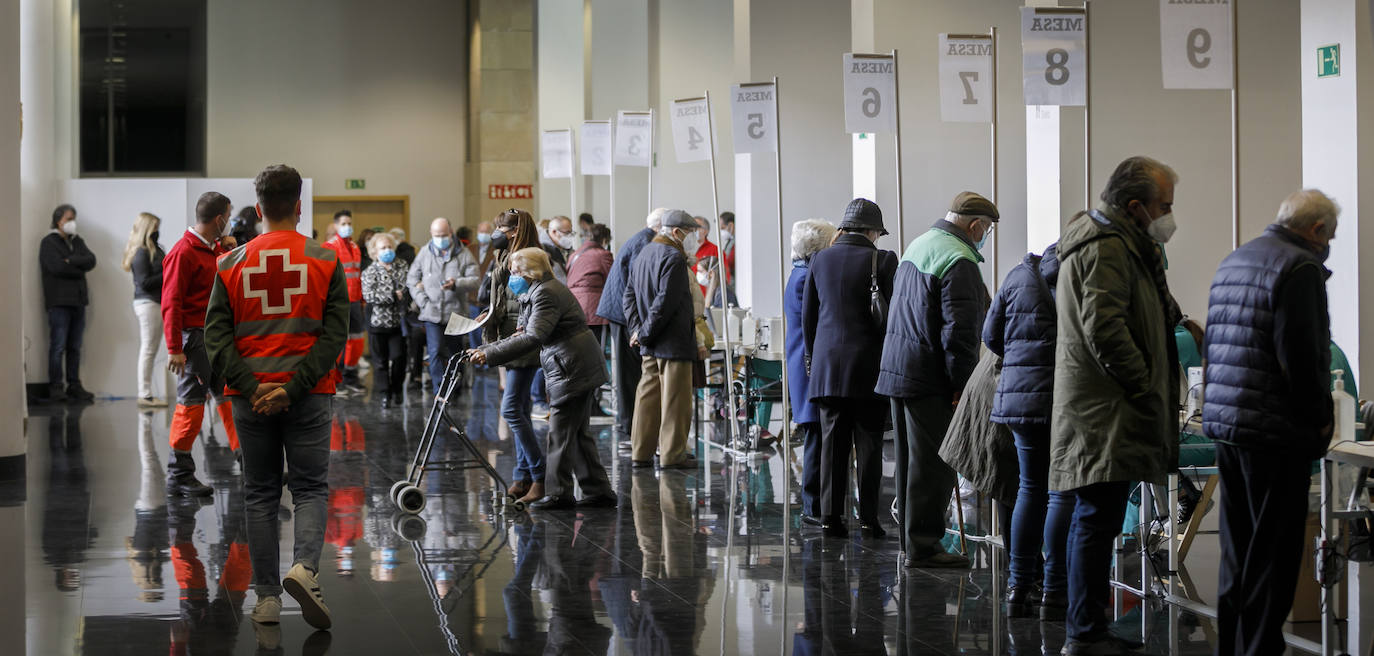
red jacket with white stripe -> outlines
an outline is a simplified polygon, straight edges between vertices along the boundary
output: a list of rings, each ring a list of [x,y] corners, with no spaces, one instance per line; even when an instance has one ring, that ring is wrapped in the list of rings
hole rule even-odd
[[[361,252],[356,243],[351,239],[345,239],[336,235],[324,243],[324,247],[333,250],[337,255],[339,264],[343,270],[350,303],[355,303],[363,301],[361,282]]]

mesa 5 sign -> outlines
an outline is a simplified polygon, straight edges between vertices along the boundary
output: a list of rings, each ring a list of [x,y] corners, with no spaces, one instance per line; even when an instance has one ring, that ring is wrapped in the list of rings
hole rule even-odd
[[[529,184],[492,184],[488,186],[488,199],[533,199],[533,185]]]

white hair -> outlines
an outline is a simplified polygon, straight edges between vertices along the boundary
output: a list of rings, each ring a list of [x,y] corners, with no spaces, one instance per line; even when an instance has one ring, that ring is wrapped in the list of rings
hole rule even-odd
[[[389,232],[379,232],[372,235],[368,240],[366,245],[369,255],[372,259],[377,259],[384,242],[389,242],[389,246],[394,250],[398,242],[394,236]]]
[[[646,216],[646,226],[651,229],[657,231],[660,229],[663,215],[669,211],[668,208],[659,207],[653,210]]]
[[[1285,227],[1298,232],[1305,232],[1318,223],[1324,223],[1326,227],[1324,235],[1331,235],[1335,231],[1340,208],[1329,196],[1316,189],[1304,189],[1291,194],[1281,203],[1277,216],[1277,222]]]
[[[805,219],[793,224],[791,239],[792,260],[808,260],[817,252],[828,246],[836,230],[835,226],[829,222],[822,219]]]

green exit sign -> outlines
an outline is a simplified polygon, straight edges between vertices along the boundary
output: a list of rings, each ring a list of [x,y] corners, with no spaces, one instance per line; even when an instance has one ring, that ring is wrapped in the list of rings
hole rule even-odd
[[[346,179],[346,189],[351,190],[361,190],[365,189],[365,179]]]
[[[1318,78],[1335,77],[1340,75],[1340,44],[1333,44],[1318,47],[1317,51],[1318,57]]]

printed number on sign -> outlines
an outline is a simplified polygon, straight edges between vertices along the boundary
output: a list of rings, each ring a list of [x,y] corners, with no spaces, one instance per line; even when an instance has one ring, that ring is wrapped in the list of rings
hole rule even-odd
[[[962,101],[962,104],[969,105],[975,105],[979,103],[974,95],[972,86],[972,82],[976,82],[980,79],[978,72],[963,71],[958,73],[965,92],[965,96]]]
[[[688,145],[690,150],[697,150],[699,145],[704,139],[696,129],[695,127],[688,127]]]
[[[638,135],[631,135],[627,149],[628,154],[633,157],[639,157],[641,154],[640,146],[642,142],[642,137]]]
[[[864,99],[861,106],[861,110],[866,117],[873,118],[880,114],[881,106],[880,94],[876,88],[868,87],[863,90],[862,95]]]
[[[1187,41],[1187,55],[1189,63],[1195,68],[1201,69],[1208,67],[1213,59],[1209,56],[1202,56],[1210,51],[1212,43],[1212,36],[1205,28],[1195,28],[1189,33]]]
[[[1045,78],[1048,83],[1052,85],[1059,86],[1066,84],[1069,80],[1070,74],[1068,67],[1069,54],[1065,49],[1059,48],[1052,48],[1046,54],[1046,59],[1048,66],[1045,74]]]
[[[594,162],[599,166],[603,165],[605,161],[605,149],[599,146],[592,149],[592,157]]]
[[[763,121],[763,113],[748,113],[747,134],[749,138],[757,140],[764,138]]]

